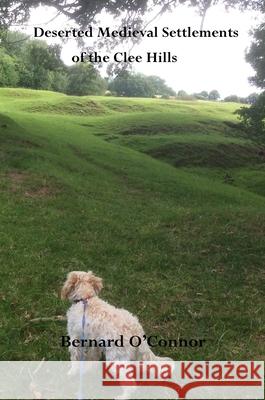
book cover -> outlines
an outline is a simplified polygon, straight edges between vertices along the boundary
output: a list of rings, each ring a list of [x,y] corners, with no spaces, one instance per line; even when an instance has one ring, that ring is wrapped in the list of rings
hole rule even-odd
[[[136,0],[91,1],[79,0],[7,1],[0,2],[0,386],[0,399],[23,398],[127,398],[264,399],[265,318],[264,296],[265,280],[265,93],[265,33],[263,1],[225,0],[216,1]]]

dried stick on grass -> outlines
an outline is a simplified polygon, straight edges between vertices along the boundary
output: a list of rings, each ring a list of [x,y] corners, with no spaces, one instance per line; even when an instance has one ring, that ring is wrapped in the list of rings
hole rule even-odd
[[[47,317],[43,317],[35,318],[28,321],[32,323],[38,322],[55,321],[66,321],[66,316],[58,315],[59,316]]]

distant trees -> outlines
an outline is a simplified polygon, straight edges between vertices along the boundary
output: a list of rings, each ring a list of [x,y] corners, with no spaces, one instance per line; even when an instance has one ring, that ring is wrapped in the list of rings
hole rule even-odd
[[[200,92],[200,95],[205,98],[208,98],[209,96],[208,92],[207,91],[204,91]]]
[[[179,90],[177,94],[178,97],[181,98],[189,100],[193,99],[204,100],[210,100],[215,101],[220,99],[220,95],[218,91],[216,90],[212,90],[212,91],[208,93],[207,91],[202,91],[198,93],[195,93],[192,95],[187,94],[187,92],[183,90]],[[241,97],[235,94],[230,95],[224,98],[222,101],[226,102],[230,102],[246,104],[255,104],[258,98],[259,98],[259,94],[255,92],[252,93],[246,97]]]
[[[230,95],[224,98],[225,103],[226,102],[230,102],[246,104],[255,104],[259,96],[257,93],[251,93],[249,96],[245,97],[241,97],[237,95]]]
[[[208,98],[210,100],[215,101],[219,99],[220,99],[220,95],[218,91],[217,90],[213,90],[209,93]]]
[[[121,73],[109,83],[109,90],[115,93],[119,96],[138,97],[151,97],[155,95],[168,96],[175,96],[176,94],[174,90],[170,88],[166,85],[164,80],[156,76],[146,76],[142,74],[136,73],[138,74],[127,72],[129,71],[124,71]]]
[[[207,91],[202,91],[198,93],[196,93],[195,92],[194,97],[199,100],[207,100],[209,99],[209,95]]]
[[[61,59],[61,47],[58,45],[48,45],[45,41],[37,40],[29,40],[26,34],[18,32],[2,31],[2,36],[0,44],[0,86],[19,87],[47,90],[51,90],[79,96],[88,95],[99,95],[104,93],[108,89],[119,96],[140,97],[151,97],[155,95],[168,96],[175,96],[176,94],[174,90],[167,86],[164,80],[157,76],[149,76],[124,71],[109,82],[102,78],[100,74],[93,64],[85,63],[79,63],[69,67],[65,65]]]
[[[50,90],[77,95],[102,94],[106,88],[106,82],[95,69],[92,64],[78,64],[71,67],[66,66],[61,59],[61,47],[58,45],[48,45],[45,41],[35,40],[28,40],[27,35],[19,32],[6,31],[2,38],[0,45],[0,86],[13,87],[22,87],[36,89]]]
[[[152,97],[151,91],[152,91],[149,84],[145,78],[142,74],[135,74],[124,71],[109,83],[109,91],[114,92],[119,96],[138,97]]]
[[[198,93],[194,93],[194,97],[199,100],[208,100],[215,101],[219,99],[220,99],[220,95],[218,91],[217,90],[213,90],[208,93],[208,92],[204,90]]]
[[[184,90],[179,90],[177,94],[178,97],[184,97],[188,96],[187,92]]]
[[[257,101],[259,97],[259,94],[255,92],[253,93],[251,93],[246,99],[248,104],[255,104]]]
[[[146,76],[145,78],[150,87],[152,94],[153,95],[158,94],[164,96],[176,96],[176,92],[173,89],[166,85],[165,80],[164,80],[157,76],[155,76],[151,75],[153,76]]]
[[[190,101],[195,100],[195,96],[193,95],[188,94],[185,90],[179,90],[177,94],[177,97],[182,100],[185,100]]]
[[[242,101],[242,99],[237,95],[230,95],[224,98],[224,102],[228,102],[241,103]],[[245,102],[244,100],[243,102]]]

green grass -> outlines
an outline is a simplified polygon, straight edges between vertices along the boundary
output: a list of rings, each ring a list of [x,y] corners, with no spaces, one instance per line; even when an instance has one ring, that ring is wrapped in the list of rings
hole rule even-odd
[[[76,98],[54,93],[26,90],[0,89],[0,249],[1,283],[0,360],[68,360],[68,352],[60,347],[60,338],[66,331],[65,322],[47,322],[31,323],[29,319],[63,314],[69,305],[60,300],[58,293],[67,273],[73,269],[92,270],[104,278],[105,286],[101,296],[117,306],[126,308],[138,315],[148,334],[166,338],[206,338],[206,345],[201,349],[155,349],[157,354],[168,355],[176,359],[264,359],[265,316],[264,299],[265,281],[265,254],[264,150],[242,136],[233,113],[237,106],[232,104],[100,97]]]

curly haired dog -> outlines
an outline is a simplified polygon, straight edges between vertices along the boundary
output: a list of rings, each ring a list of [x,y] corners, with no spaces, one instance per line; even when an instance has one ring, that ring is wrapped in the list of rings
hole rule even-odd
[[[139,347],[134,347],[128,343],[130,338],[136,335],[142,337],[144,334],[144,330],[136,317],[126,310],[117,308],[109,304],[98,297],[99,293],[103,287],[102,279],[96,276],[91,272],[73,271],[68,274],[67,279],[62,289],[61,295],[62,299],[68,299],[73,303],[67,313],[68,329],[68,333],[71,339],[71,344],[74,339],[81,339],[83,334],[82,322],[84,310],[83,301],[87,301],[87,305],[85,309],[86,316],[84,330],[84,339],[94,339],[98,342],[103,340],[107,343],[109,339],[117,339],[123,336],[123,347],[118,347],[113,344],[105,347],[84,347],[83,352],[84,359],[88,361],[99,361],[103,352],[107,361],[139,361],[172,360],[169,358],[156,357],[144,340]],[[75,347],[71,345],[69,348],[72,362],[81,360],[81,351],[80,347]]]

